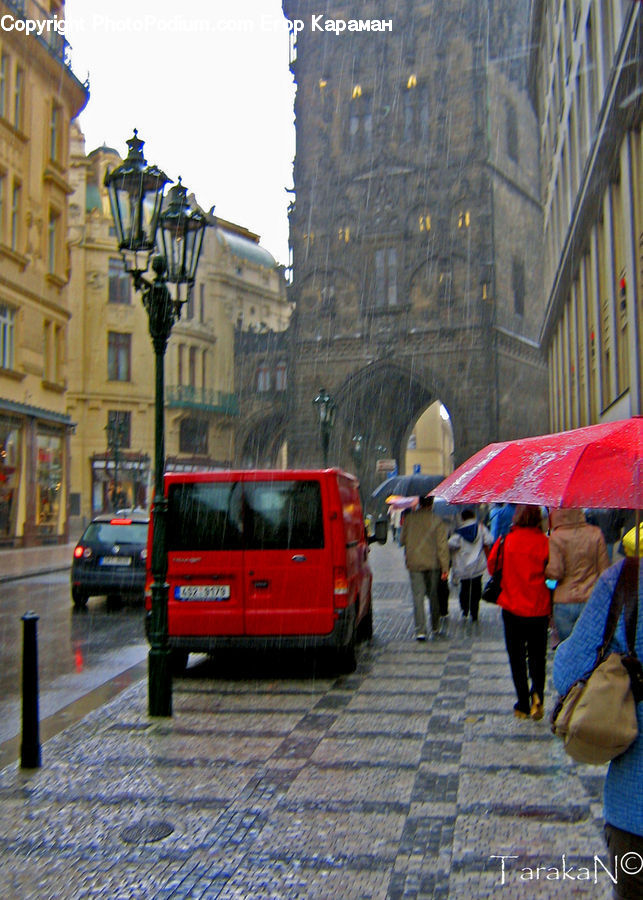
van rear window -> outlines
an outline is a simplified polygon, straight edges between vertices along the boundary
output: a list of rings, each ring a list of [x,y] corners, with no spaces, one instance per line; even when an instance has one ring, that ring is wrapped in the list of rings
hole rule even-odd
[[[320,482],[312,480],[279,481],[244,482],[191,482],[170,485],[168,496],[167,541],[168,551],[186,551],[311,549],[324,547]]]
[[[209,551],[242,549],[241,486],[238,482],[192,482],[171,485],[168,494],[167,547],[169,551]]]
[[[245,544],[247,549],[310,549],[323,547],[323,524],[320,485],[318,481],[308,480],[282,481],[272,481],[244,483],[244,518]]]

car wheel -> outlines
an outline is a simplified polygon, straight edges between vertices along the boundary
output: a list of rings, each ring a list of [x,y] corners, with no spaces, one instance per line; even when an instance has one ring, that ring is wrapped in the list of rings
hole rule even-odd
[[[338,671],[342,674],[349,674],[355,671],[357,663],[356,652],[356,631],[353,625],[350,637],[349,642],[338,650],[336,654],[336,666]]]
[[[184,675],[187,665],[189,655],[189,651],[179,650],[171,650],[170,657],[170,665],[172,676],[179,677]]]
[[[359,640],[366,641],[371,639],[373,635],[373,616],[372,601],[369,596],[369,602],[368,609],[361,621],[358,627],[358,632]]]
[[[88,596],[86,592],[83,591],[76,587],[72,587],[71,591],[72,599],[73,604],[76,609],[82,609],[86,608],[88,600]]]

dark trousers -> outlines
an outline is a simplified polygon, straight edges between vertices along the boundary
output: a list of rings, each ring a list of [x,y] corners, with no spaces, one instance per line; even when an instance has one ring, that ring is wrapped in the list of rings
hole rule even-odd
[[[462,614],[466,617],[470,613],[472,621],[477,621],[481,592],[482,575],[469,579],[462,579],[460,583],[460,592],[459,597]]]
[[[610,871],[617,875],[617,884],[613,886],[613,897],[617,900],[639,900],[643,895],[643,873],[640,869],[640,862],[643,858],[643,837],[623,830],[606,823],[604,830],[608,849],[610,864]]]
[[[438,597],[440,618],[448,615],[449,595],[449,585],[447,579],[440,579],[438,586]]]
[[[530,695],[536,693],[543,702],[544,696],[548,623],[548,616],[536,617],[522,617],[503,610],[503,619],[506,647],[518,702],[516,708],[525,713],[530,713]],[[528,676],[531,682],[531,690],[529,685]]]

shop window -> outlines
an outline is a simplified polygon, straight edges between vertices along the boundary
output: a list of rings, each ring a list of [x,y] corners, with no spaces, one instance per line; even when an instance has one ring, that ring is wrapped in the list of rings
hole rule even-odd
[[[59,519],[63,469],[62,463],[63,457],[63,441],[61,436],[43,430],[37,433],[37,462],[36,485],[36,524],[54,531]]]
[[[128,305],[131,303],[131,284],[130,279],[123,266],[122,260],[119,258],[110,257],[108,261],[108,303]]]
[[[131,334],[115,332],[108,332],[108,381],[122,381],[129,382],[131,379]]]
[[[181,453],[186,453],[196,455],[207,455],[208,449],[208,427],[207,422],[192,418],[185,418],[180,422],[179,433],[179,449]]]
[[[0,540],[13,536],[15,532],[19,478],[21,424],[19,420],[0,415]]]
[[[7,305],[0,304],[0,367],[7,369],[14,369],[14,347],[15,337],[14,333],[15,323],[15,310]]]

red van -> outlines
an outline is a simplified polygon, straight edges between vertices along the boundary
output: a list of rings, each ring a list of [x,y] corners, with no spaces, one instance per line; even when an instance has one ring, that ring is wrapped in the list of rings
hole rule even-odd
[[[339,469],[319,470],[248,470],[166,474],[165,491],[168,502],[167,534],[169,599],[168,604],[168,631],[174,672],[184,670],[189,652],[211,652],[220,648],[333,648],[341,671],[354,670],[356,640],[372,637],[371,571],[368,562],[368,544],[374,540],[386,542],[386,521],[378,523],[374,537],[366,536],[357,479]],[[146,609],[151,610],[151,553],[152,530],[150,526]]]

